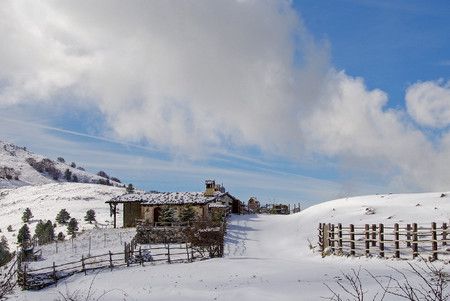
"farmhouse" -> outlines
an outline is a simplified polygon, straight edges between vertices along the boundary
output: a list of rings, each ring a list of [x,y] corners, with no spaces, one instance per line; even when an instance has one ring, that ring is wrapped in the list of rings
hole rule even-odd
[[[143,221],[150,224],[154,224],[158,222],[161,211],[164,206],[170,206],[174,208],[176,217],[187,206],[191,206],[194,210],[199,220],[207,220],[211,218],[213,211],[221,210],[225,214],[236,203],[241,202],[226,191],[222,185],[216,185],[215,181],[211,180],[205,181],[206,187],[205,192],[173,192],[157,193],[153,192],[145,193],[129,193],[114,198],[106,202],[110,205],[111,212],[114,216],[114,227],[116,227],[117,204],[123,204],[123,227],[135,227],[138,221]]]

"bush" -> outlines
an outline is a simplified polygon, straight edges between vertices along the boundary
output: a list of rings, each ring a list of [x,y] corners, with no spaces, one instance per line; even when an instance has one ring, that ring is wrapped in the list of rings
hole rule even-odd
[[[53,225],[51,221],[46,221],[45,223],[41,220],[40,220],[36,227],[35,232],[35,236],[38,240],[38,244],[41,245],[49,243],[54,241],[55,235]]]
[[[72,182],[79,182],[77,175],[73,174],[72,177]]]
[[[76,168],[76,165],[73,161],[70,166],[73,168]]]
[[[111,177],[110,180],[113,181],[118,182],[116,183],[121,183],[121,181],[117,178],[115,177]]]
[[[100,171],[96,174],[99,176],[104,178],[109,179],[109,176],[105,173],[107,172],[101,171]]]
[[[70,219],[70,214],[65,210],[67,209],[61,209],[59,213],[57,214],[56,218],[56,222],[61,225],[65,225]]]
[[[65,234],[64,236],[63,232],[59,232],[57,236],[57,240],[60,241],[64,241],[65,239]]]
[[[30,241],[31,237],[28,225],[26,224],[24,224],[19,230],[19,232],[17,238],[18,244],[23,246],[24,245],[28,243]]]
[[[82,167],[77,167],[78,170],[84,171],[86,170]]]
[[[64,176],[65,180],[69,181],[69,183],[72,179],[72,172],[68,169],[66,169],[64,173]]]
[[[126,192],[129,193],[134,193],[135,190],[132,184],[131,183],[129,184],[128,185],[126,189]]]
[[[7,230],[9,232],[13,232],[14,231],[12,227],[12,225],[8,225]]]
[[[24,212],[23,211],[22,220],[24,223],[28,223],[33,216],[32,212],[31,212],[30,208],[26,208]]]
[[[90,223],[90,224],[94,221],[96,221],[96,217],[95,216],[96,214],[94,210],[93,209],[89,209],[86,213],[86,214],[84,218],[84,220]]]
[[[46,158],[41,160],[40,162],[36,161],[35,159],[30,157],[26,159],[26,162],[37,171],[40,173],[46,173],[50,176],[55,180],[58,180],[61,176],[61,172],[55,166],[54,162],[51,160]]]
[[[65,163],[65,159],[61,157],[59,157],[58,156],[57,161],[61,163]]]
[[[72,238],[76,237],[76,233],[78,230],[78,223],[76,219],[75,218],[71,218],[68,224],[67,230],[68,234],[72,236]]]

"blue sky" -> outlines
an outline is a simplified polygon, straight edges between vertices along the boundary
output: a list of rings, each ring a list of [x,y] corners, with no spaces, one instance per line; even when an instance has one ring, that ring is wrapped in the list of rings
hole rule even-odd
[[[120,2],[102,3],[43,2],[29,6],[20,2],[4,2],[0,15],[9,26],[0,28],[4,41],[0,49],[0,139],[8,140],[54,158],[62,156],[94,172],[103,170],[144,189],[165,191],[202,190],[204,179],[211,178],[224,183],[230,192],[244,200],[254,195],[264,202],[301,203],[305,206],[338,197],[372,193],[448,190],[449,172],[443,167],[450,157],[450,91],[448,81],[450,69],[450,6],[444,1],[329,1],[259,2],[219,1],[201,6],[189,1],[175,8],[165,1],[143,5],[135,1],[124,8]],[[297,54],[303,59],[300,66],[295,63]]]

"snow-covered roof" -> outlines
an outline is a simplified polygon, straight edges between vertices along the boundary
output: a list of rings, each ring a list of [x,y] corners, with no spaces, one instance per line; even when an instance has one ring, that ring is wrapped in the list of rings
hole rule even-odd
[[[118,203],[137,202],[142,204],[153,205],[166,205],[173,204],[173,205],[180,204],[178,205],[187,204],[206,204],[218,200],[227,193],[218,192],[213,196],[205,196],[203,192],[167,192],[163,193],[131,193],[122,195],[114,198],[106,203]]]
[[[222,203],[218,202],[220,203],[215,202],[214,203],[210,203],[208,206],[210,207],[208,208],[226,208],[229,206]]]

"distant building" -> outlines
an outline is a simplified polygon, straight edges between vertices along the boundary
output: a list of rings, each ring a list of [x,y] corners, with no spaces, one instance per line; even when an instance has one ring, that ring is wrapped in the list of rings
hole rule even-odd
[[[256,197],[250,197],[250,199],[248,201],[248,205],[247,205],[249,213],[258,213],[260,209],[260,203],[257,199]]]
[[[135,227],[137,222],[141,221],[152,224],[157,223],[163,206],[173,206],[177,218],[182,209],[190,205],[195,211],[199,220],[207,220],[211,218],[214,211],[220,211],[225,215],[229,212],[235,202],[240,201],[227,192],[222,185],[216,185],[214,180],[208,180],[204,183],[206,187],[204,192],[172,192],[160,193],[156,192],[142,193],[131,193],[122,195],[114,198],[106,202],[110,205],[111,213],[114,214],[114,227],[116,227],[116,208],[118,204],[123,204],[123,227]]]

